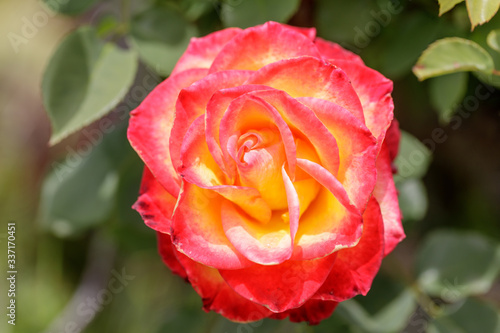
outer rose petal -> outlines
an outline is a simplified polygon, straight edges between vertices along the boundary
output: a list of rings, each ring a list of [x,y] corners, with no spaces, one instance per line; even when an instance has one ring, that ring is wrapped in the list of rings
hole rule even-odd
[[[171,230],[171,219],[177,199],[170,194],[154,177],[146,165],[144,169],[140,192],[139,190],[140,196],[132,208],[136,209],[140,214],[146,225],[155,230],[164,233],[170,234]]]
[[[355,90],[351,84],[350,79],[343,70],[328,62],[312,57],[298,57],[291,59],[279,60],[260,69],[253,74],[245,84],[258,84],[270,86],[276,89],[285,91],[291,96],[295,98],[302,97],[311,97],[323,99],[337,104],[351,112],[360,120],[364,123],[363,107]]]
[[[389,153],[386,145],[384,144],[377,160],[377,182],[373,194],[379,203],[384,221],[385,255],[391,252],[399,242],[405,238],[403,227],[401,221],[401,213],[399,208],[397,192],[393,178]]]
[[[203,310],[208,311],[212,310],[220,314],[233,321],[240,322],[246,322],[259,320],[269,316],[273,313],[263,306],[250,301],[241,296],[228,286],[216,269],[205,266],[196,262],[179,252],[175,252],[176,256],[180,263],[184,268],[188,279],[198,294],[203,298]]]
[[[181,89],[204,77],[208,71],[204,69],[193,69],[171,76],[156,87],[136,109],[132,111],[127,134],[129,140],[132,146],[143,160],[158,180],[165,188],[169,193],[176,197],[178,196],[180,185],[180,180],[173,167],[170,154],[169,139],[170,133],[174,122],[175,108],[177,98]]]
[[[236,35],[242,31],[240,28],[228,28],[223,30],[215,32],[201,38],[191,38],[191,40],[186,51],[179,60],[172,72],[172,74],[192,68],[210,68],[213,61],[223,47]]]
[[[177,206],[173,216],[172,227],[172,240],[178,250],[199,263],[216,268],[235,269],[249,266],[251,263],[237,251],[227,238],[220,222],[221,210],[222,203],[225,199],[215,192],[207,189],[203,189],[184,181]]]
[[[210,73],[231,69],[256,70],[268,64],[274,63],[279,60],[301,56],[309,56],[320,57],[319,53],[311,40],[302,33],[281,24],[274,22],[268,22],[262,25],[246,29],[240,33],[227,43],[215,59],[210,69]]]
[[[157,232],[158,249],[164,263],[171,269],[173,273],[178,275],[184,279],[187,279],[187,275],[185,270],[183,266],[179,262],[175,253],[177,252],[174,245],[173,245],[171,240],[171,236],[160,232]]]
[[[385,144],[387,145],[391,162],[393,162],[395,159],[398,153],[401,133],[399,129],[399,125],[398,120],[394,119],[391,124],[388,130],[387,131],[385,139]]]
[[[360,242],[354,247],[338,251],[337,260],[334,265],[330,274],[323,285],[313,297],[314,299],[331,300],[340,302],[353,297],[360,293],[364,295],[369,291],[372,282],[380,267],[384,251],[384,226],[379,206],[376,200],[372,197],[363,216],[364,222],[364,230]]]
[[[274,312],[281,312],[298,307],[305,303],[318,289],[323,283],[330,271],[335,260],[335,254],[318,259],[299,261],[287,261],[278,265],[259,265],[257,264],[247,268],[236,270],[218,270],[224,279],[237,293],[254,302],[264,305]]]
[[[361,58],[357,55],[343,48],[339,45],[335,43],[325,40],[321,38],[317,37],[314,42],[321,55],[323,59],[330,60],[330,59],[341,60],[346,60],[354,62],[361,64],[365,64],[364,63]]]
[[[277,319],[285,319],[288,315],[291,322],[298,322],[307,321],[309,325],[317,325],[323,320],[331,316],[336,307],[339,303],[332,301],[326,301],[310,299],[300,307],[295,309],[288,310],[282,313],[277,313],[270,316],[270,318]]]
[[[384,139],[386,132],[390,125],[393,118],[393,111],[394,107],[391,95],[393,87],[392,81],[386,78],[378,72],[364,65],[344,60],[336,60],[332,62],[346,72],[352,84],[362,103],[364,112],[366,125],[377,139],[380,147]]]
[[[301,27],[297,27],[284,24],[281,25],[283,25],[300,33],[301,33],[307,37],[311,40],[314,41],[316,36],[316,30],[314,27],[310,28]]]

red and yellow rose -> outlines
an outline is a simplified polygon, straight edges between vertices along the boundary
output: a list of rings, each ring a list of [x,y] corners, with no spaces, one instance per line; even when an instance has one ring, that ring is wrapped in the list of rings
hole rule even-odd
[[[315,37],[315,29],[297,28],[272,22],[246,29],[229,28],[192,41],[169,78],[156,87],[131,115],[128,136],[131,144],[146,164],[138,201],[134,206],[149,227],[157,231],[160,252],[166,265],[175,273],[186,279],[202,298],[205,311],[213,310],[234,321],[247,322],[267,317],[317,323],[331,314],[338,303],[359,294],[367,293],[384,257],[404,238],[391,164],[396,155],[399,138],[397,123],[393,121],[392,82],[376,71],[366,67],[360,58],[336,44]]]

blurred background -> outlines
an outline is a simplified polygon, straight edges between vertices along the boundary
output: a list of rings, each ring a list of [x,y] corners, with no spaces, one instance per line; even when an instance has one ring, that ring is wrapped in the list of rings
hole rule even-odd
[[[4,313],[0,322],[0,332],[98,332],[149,333],[178,332],[386,332],[477,333],[500,332],[500,243],[500,94],[495,80],[478,73],[458,72],[419,82],[411,70],[424,50],[433,42],[444,37],[459,37],[471,40],[485,48],[499,69],[499,55],[486,40],[490,32],[500,28],[500,16],[472,30],[465,2],[439,17],[440,7],[436,0],[397,1],[343,0],[240,0],[6,1],[0,1],[0,173],[0,243],[3,252],[0,267],[7,277],[8,223],[15,224],[16,314],[14,327]],[[270,20],[317,28],[319,36],[338,43],[360,55],[367,64],[394,81],[395,115],[404,131],[397,180],[407,237],[386,259],[369,295],[342,303],[331,318],[316,326],[269,320],[244,325],[230,322],[218,315],[201,311],[201,299],[182,279],[170,273],[157,254],[155,233],[144,225],[139,215],[130,208],[137,197],[143,165],[126,140],[127,115],[150,90],[167,76],[192,36],[200,36],[228,26],[248,27]],[[78,58],[79,50],[69,48],[68,34],[85,25],[92,30],[78,30],[81,36],[90,33],[123,63],[132,64],[119,72],[114,104],[90,116],[85,130],[71,128],[68,121],[56,124],[59,137],[49,145],[52,127],[45,108],[53,107],[52,119],[59,119],[57,103],[50,101],[56,92],[71,108],[83,98],[72,90],[71,72],[82,69],[67,60]],[[9,280],[0,279],[2,308],[7,313]]]

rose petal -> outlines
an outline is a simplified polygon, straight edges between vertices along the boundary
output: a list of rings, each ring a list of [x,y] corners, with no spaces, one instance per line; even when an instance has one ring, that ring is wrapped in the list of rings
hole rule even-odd
[[[398,154],[400,141],[401,133],[399,129],[399,124],[397,120],[393,119],[392,123],[387,131],[386,136],[384,141],[387,146],[388,149],[391,162],[393,162]]]
[[[370,288],[373,280],[380,267],[384,251],[384,226],[380,208],[376,200],[372,197],[363,216],[364,222],[364,229],[359,243],[354,247],[338,251],[337,255],[337,259],[328,277],[323,285],[313,297],[314,299],[329,300],[340,302],[360,294],[366,295]]]
[[[314,43],[321,55],[323,59],[328,60],[346,60],[350,61],[364,65],[362,59],[357,55],[343,48],[339,45],[335,43],[325,40],[318,37],[314,39]]]
[[[193,84],[185,88],[179,93],[176,105],[176,110],[174,123],[170,135],[170,152],[173,165],[177,171],[180,164],[180,153],[182,142],[187,131],[194,120],[200,116],[205,114],[206,107],[208,102],[216,91],[231,87],[240,86],[250,74],[246,71],[222,71],[207,76]]]
[[[300,204],[300,217],[305,212],[317,196],[321,188],[323,188],[318,182],[307,173],[300,168],[297,168],[296,177],[293,183],[295,189],[298,195]],[[297,158],[305,159],[319,164],[321,163],[316,151],[309,142],[299,138],[296,138]]]
[[[323,320],[331,316],[336,307],[337,307],[338,303],[333,301],[326,301],[310,299],[300,307],[295,309],[288,310],[282,313],[274,314],[271,315],[270,318],[277,319],[281,320],[289,316],[290,322],[300,322],[307,321],[309,325],[317,325]]]
[[[293,250],[292,243],[288,221],[284,221],[282,215],[284,214],[279,212],[274,212],[271,217],[270,221],[264,224],[258,222],[243,212],[238,210],[236,206],[228,201],[222,203],[222,211],[221,215],[223,228],[226,235],[229,240],[240,253],[253,262],[265,265],[275,265],[281,263],[290,258]]]
[[[318,195],[319,192],[322,187],[314,178],[310,177],[306,179],[296,180],[293,184],[294,187],[299,199],[299,206],[300,210],[299,217],[301,217]],[[301,171],[301,169],[297,169]]]
[[[243,85],[237,87],[224,89],[217,91],[212,97],[207,106],[205,115],[206,133],[206,140],[210,151],[214,159],[219,166],[231,179],[231,183],[234,182],[235,174],[235,165],[233,160],[224,160],[223,154],[220,147],[219,136],[219,128],[221,119],[232,101],[242,95],[252,91],[272,89],[268,87],[260,85]]]
[[[187,275],[185,270],[183,266],[179,262],[175,254],[176,250],[171,240],[171,236],[165,233],[157,232],[158,251],[162,259],[166,266],[170,268],[174,274],[178,275],[184,279],[187,279]]]
[[[171,230],[171,219],[177,199],[170,194],[154,177],[146,165],[144,169],[141,185],[139,193],[140,195],[138,199],[132,207],[139,212],[146,225],[155,230],[163,233],[170,234]]]
[[[193,260],[205,265],[217,268],[235,269],[245,267],[251,264],[246,258],[237,251],[228,239],[225,234],[220,221],[222,203],[227,200],[220,196],[217,192],[201,188],[184,181],[182,187],[178,203],[173,216],[172,225],[172,239],[178,251],[182,252]]]
[[[254,265],[248,268],[233,270],[218,270],[224,279],[237,293],[254,302],[264,305],[274,312],[281,312],[298,307],[305,303],[318,289],[323,283],[330,271],[335,259],[335,254],[314,260],[294,261],[287,261],[278,265]]]
[[[308,56],[320,57],[319,53],[311,40],[302,33],[281,24],[274,22],[268,22],[262,25],[246,29],[240,33],[227,43],[215,59],[210,69],[210,73],[229,69],[256,70],[268,64],[284,59],[307,55]]]
[[[376,140],[366,126],[358,119],[345,109],[333,103],[320,99],[303,97],[296,99],[311,109],[336,139],[338,147],[339,155],[341,156],[339,170],[337,178],[343,185],[351,200],[360,212],[364,211],[375,185],[376,179],[375,167],[377,151],[376,146]]]
[[[300,214],[300,205],[299,196],[294,186],[283,165],[282,172],[283,180],[285,187],[287,197],[288,209],[288,222],[290,226],[291,246],[293,250],[293,246],[295,237],[298,227]]]
[[[323,99],[337,104],[351,112],[360,120],[364,123],[363,108],[356,92],[351,84],[350,79],[343,70],[326,61],[311,57],[299,57],[291,59],[279,60],[260,69],[254,73],[245,84],[259,84],[269,86],[279,90],[286,91],[292,98],[305,97],[311,97]]]
[[[311,28],[301,27],[297,27],[284,24],[281,24],[286,27],[294,30],[300,33],[301,33],[307,37],[311,40],[314,41],[316,36],[316,28],[312,27]]]
[[[205,140],[204,123],[204,116],[202,115],[195,120],[189,129],[187,133],[181,148],[181,164],[179,171],[184,180],[205,189],[213,190],[236,204],[251,216],[262,222],[266,222],[270,220],[272,211],[256,189],[237,186],[226,185],[225,176],[209,152],[207,144]]]
[[[236,35],[242,31],[240,28],[228,28],[223,30],[212,33],[204,37],[198,38],[191,38],[190,42],[184,54],[180,58],[172,72],[172,74],[192,68],[210,68],[213,61],[220,52],[223,47]]]
[[[333,174],[337,175],[339,164],[339,154],[336,139],[316,116],[313,111],[295,99],[290,97],[286,92],[275,90],[268,90],[264,91],[257,91],[249,93],[249,95],[256,96],[264,100],[275,108],[291,129],[294,130],[295,138],[301,137],[305,140],[309,141],[320,159],[321,165]]]
[[[281,166],[285,164],[286,159],[282,143],[277,143],[270,146],[255,149],[245,152],[245,145],[240,149],[238,154],[229,153],[233,158],[238,159],[238,182],[243,186],[257,189],[261,194],[271,210],[279,210],[287,208],[287,202],[285,186],[282,180]],[[228,143],[228,151],[234,150],[235,134]]]
[[[253,153],[254,158],[251,163],[242,163],[236,158],[235,141],[243,134],[253,129],[265,129],[280,136],[272,140],[279,142],[279,146],[283,146],[287,165],[287,169],[291,177],[294,177],[295,171],[296,148],[293,135],[289,128],[276,109],[260,98],[250,94],[246,94],[239,97],[232,102],[220,122],[220,143],[225,160],[232,158],[239,166],[240,177],[243,185],[257,188],[273,210],[286,208],[286,198],[284,192],[284,185],[280,182],[276,182],[276,178],[281,180],[281,170],[282,161],[275,160],[270,152],[262,151],[262,155],[257,152]],[[279,153],[279,148],[270,146],[269,149]],[[259,168],[264,162],[266,165],[265,169]]]
[[[350,61],[340,60],[336,60],[332,62],[346,72],[363,106],[366,125],[377,139],[380,148],[385,136],[385,134],[393,118],[393,111],[394,107],[391,95],[393,87],[392,81],[386,78],[378,72],[361,64]]]
[[[258,190],[252,188],[237,186],[216,186],[210,188],[235,204],[251,217],[262,223],[268,223],[271,218],[272,212],[268,205],[262,197]]]
[[[164,186],[167,191],[175,197],[179,196],[180,180],[172,165],[169,142],[170,136],[170,131],[173,125],[175,112],[175,106],[180,90],[205,76],[208,70],[203,69],[192,69],[169,77],[154,89],[136,109],[132,111],[127,134],[129,140],[132,146],[150,169],[160,183]]]
[[[389,254],[401,240],[405,238],[403,227],[401,221],[402,216],[399,208],[397,192],[394,182],[393,177],[389,152],[386,144],[383,144],[377,160],[377,182],[373,194],[379,203],[383,218],[385,231],[384,230],[385,246],[385,255]]]
[[[181,163],[178,169],[180,175],[190,182],[198,185],[209,186],[214,186],[228,183],[224,173],[222,171],[211,155],[205,139],[205,130],[204,115],[201,115],[192,123],[187,132],[182,143],[180,159]]]
[[[259,320],[267,317],[273,313],[263,306],[250,301],[238,294],[232,289],[227,284],[216,269],[205,266],[192,260],[181,253],[176,252],[176,256],[184,268],[190,283],[203,300],[203,307],[205,311],[214,311],[233,321],[240,322],[247,322]]]
[[[320,190],[319,194],[301,218],[295,242],[294,254],[292,258],[298,260],[318,258],[327,255],[344,248],[355,246],[361,237],[362,229],[362,218],[358,211],[350,202],[347,194],[338,180],[325,169],[316,163],[307,160],[297,159],[297,165],[326,188]]]

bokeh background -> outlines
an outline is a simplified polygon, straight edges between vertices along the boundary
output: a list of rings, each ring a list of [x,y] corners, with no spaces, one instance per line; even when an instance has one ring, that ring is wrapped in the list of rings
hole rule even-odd
[[[437,0],[397,1],[343,0],[234,0],[62,1],[57,13],[48,9],[58,1],[0,1],[0,239],[2,276],[7,276],[7,223],[16,223],[16,326],[7,324],[8,280],[0,278],[2,318],[0,332],[121,332],[125,333],[202,332],[379,332],[481,333],[500,332],[500,245],[500,93],[494,86],[484,84],[475,74],[459,73],[419,82],[411,70],[429,44],[443,37],[463,37],[482,45],[498,64],[498,54],[486,44],[487,33],[500,27],[500,15],[472,31],[464,2],[440,17]],[[166,78],[191,36],[200,36],[228,26],[246,27],[273,20],[300,26],[316,26],[319,35],[360,54],[365,62],[394,81],[395,115],[404,131],[397,180],[407,237],[386,260],[369,294],[341,304],[332,317],[318,326],[270,320],[244,325],[230,322],[216,314],[201,311],[201,300],[189,285],[166,269],[157,253],[155,235],[131,207],[137,195],[143,165],[126,141],[126,116],[155,84]],[[133,48],[139,55],[137,72],[128,92],[110,114],[88,126],[86,134],[80,131],[50,147],[51,125],[43,104],[42,79],[51,58],[65,37],[75,28],[93,26],[98,37],[124,49]],[[104,120],[113,127],[109,132],[98,131]],[[72,98],[75,92],[61,88],[62,93]],[[101,133],[92,141],[87,133]],[[81,144],[91,142],[86,151]]]

